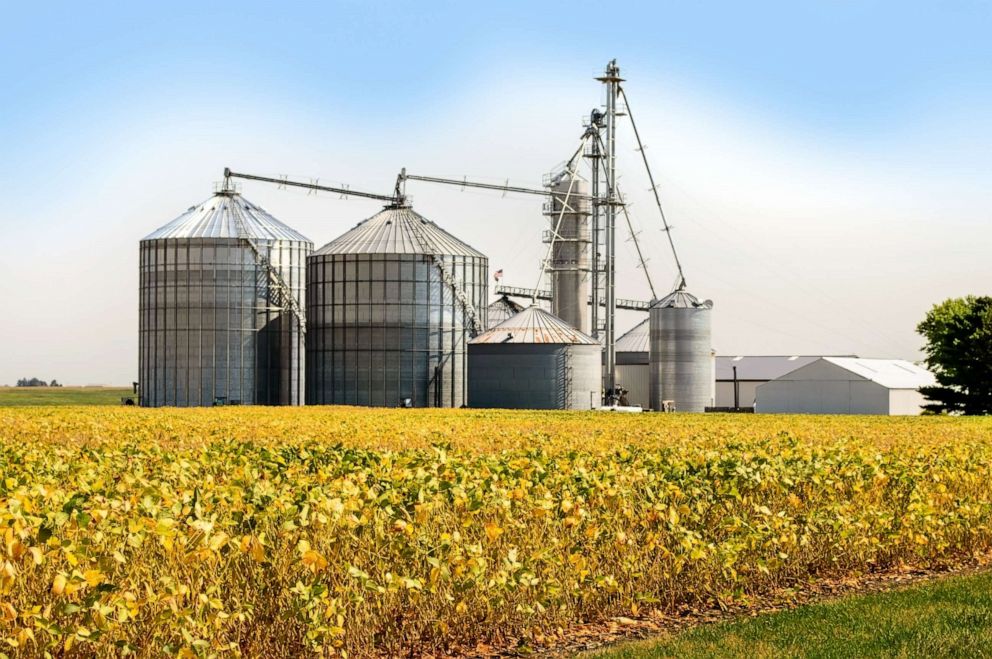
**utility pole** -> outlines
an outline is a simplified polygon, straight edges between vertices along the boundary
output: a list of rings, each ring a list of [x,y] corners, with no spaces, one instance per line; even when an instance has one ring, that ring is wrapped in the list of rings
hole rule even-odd
[[[606,226],[605,233],[605,298],[606,304],[604,330],[605,354],[606,359],[604,384],[606,391],[606,404],[615,404],[616,375],[615,328],[616,305],[615,292],[615,270],[616,247],[615,235],[617,206],[621,203],[617,193],[616,176],[616,134],[617,102],[619,83],[623,81],[619,76],[619,68],[613,59],[607,66],[605,75],[596,79],[605,84],[607,91],[606,114],[606,180],[605,213]]]

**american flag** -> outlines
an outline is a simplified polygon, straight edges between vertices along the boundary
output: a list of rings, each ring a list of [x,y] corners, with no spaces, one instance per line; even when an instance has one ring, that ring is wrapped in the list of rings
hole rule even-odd
[[[498,269],[494,274],[494,280],[498,281],[502,278],[503,274],[503,269]]]

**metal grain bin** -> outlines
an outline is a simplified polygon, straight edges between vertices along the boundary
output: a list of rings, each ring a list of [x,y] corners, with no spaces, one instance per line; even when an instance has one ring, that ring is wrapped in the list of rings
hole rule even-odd
[[[667,401],[671,401],[676,411],[691,412],[703,412],[705,407],[714,405],[714,359],[711,344],[711,317],[713,304],[711,300],[701,301],[680,288],[651,306],[649,320],[650,400],[652,410],[663,410]]]
[[[488,294],[488,258],[404,205],[388,207],[316,251],[308,261],[307,403],[382,406],[410,405],[421,407],[460,407],[466,403],[467,342],[473,332],[465,307],[444,277],[446,271],[476,311],[479,332],[485,328]]]
[[[600,405],[602,392],[601,345],[594,339],[580,332],[562,320],[536,306],[532,306],[469,341],[469,406],[479,408],[556,409],[588,410]]]
[[[507,295],[502,295],[500,298],[488,305],[487,318],[487,329],[494,327],[523,310],[523,306],[512,300]]]
[[[232,190],[222,190],[140,241],[139,328],[139,353],[140,403],[145,406],[204,406],[234,403],[276,405],[303,404],[305,344],[302,313],[306,258],[312,249],[312,242]]]
[[[588,183],[564,174],[550,184],[552,199],[545,212],[549,219],[550,227],[545,234],[545,241],[549,242],[554,239],[549,266],[552,295],[552,313],[583,333],[589,334],[591,327],[591,315],[587,301],[591,291],[591,253],[590,200],[578,197],[589,195]]]

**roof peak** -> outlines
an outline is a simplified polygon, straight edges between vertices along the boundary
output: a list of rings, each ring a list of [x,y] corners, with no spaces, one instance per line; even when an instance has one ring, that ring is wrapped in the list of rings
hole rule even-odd
[[[536,305],[531,305],[502,322],[470,340],[469,344],[499,344],[503,343],[524,344],[600,345],[598,341],[576,329],[560,318]]]
[[[411,206],[404,204],[390,204],[372,216],[360,222],[316,251],[316,255],[327,254],[422,254],[435,252],[446,255],[486,258],[483,254],[416,212]],[[419,233],[431,243],[428,247],[423,246]],[[412,223],[420,223],[415,228]]]
[[[217,191],[201,203],[190,207],[175,219],[146,236],[141,240],[203,238],[236,239],[244,237],[245,232],[252,238],[263,240],[281,240],[311,243],[309,239],[274,217],[266,211],[248,200],[235,190],[226,189]]]

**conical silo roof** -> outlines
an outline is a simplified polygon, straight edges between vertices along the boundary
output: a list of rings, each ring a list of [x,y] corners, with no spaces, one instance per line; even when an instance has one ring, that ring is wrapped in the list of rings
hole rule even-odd
[[[397,206],[386,208],[315,251],[314,255],[339,254],[424,254],[435,253],[461,256],[484,257],[483,254],[442,229],[408,207]],[[429,243],[425,249],[415,232],[415,226]]]
[[[652,304],[652,308],[686,308],[690,309],[697,308],[712,308],[713,304],[712,300],[707,300],[701,301],[696,297],[683,289],[677,289],[668,295]]]
[[[310,243],[309,239],[276,219],[265,210],[249,201],[237,193],[229,191],[220,191],[200,204],[190,207],[185,213],[147,236],[142,240],[197,238],[238,238],[243,237],[238,225],[239,218],[246,234],[257,240],[280,240]]]
[[[504,294],[500,298],[488,305],[487,313],[488,325],[491,328],[503,322],[524,309],[524,307],[516,302],[510,299]]]
[[[536,306],[530,306],[496,326],[470,340],[469,344],[553,344],[576,345],[599,345],[596,340],[574,328],[559,318]]]
[[[648,352],[650,339],[650,319],[646,319],[623,335],[616,341],[615,348],[616,352]]]

